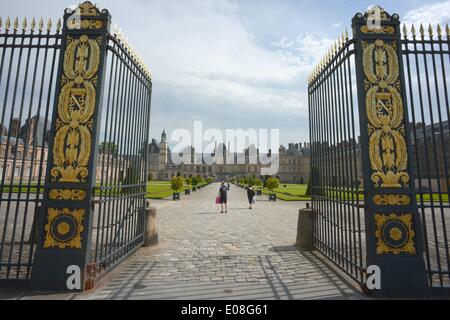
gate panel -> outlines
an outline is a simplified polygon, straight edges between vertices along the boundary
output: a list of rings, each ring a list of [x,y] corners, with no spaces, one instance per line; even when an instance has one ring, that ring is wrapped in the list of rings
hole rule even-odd
[[[348,34],[343,34],[321,61],[320,65],[311,77],[309,85],[309,105],[311,140],[311,165],[312,205],[316,212],[314,239],[314,246],[361,286],[365,283],[366,254],[362,180],[361,153],[359,139],[360,131],[357,119],[359,119],[356,92],[354,88],[356,82],[354,52],[354,41],[348,39]]]
[[[429,285],[434,289],[450,289],[449,257],[450,221],[450,207],[449,203],[450,187],[450,139],[449,120],[450,116],[448,76],[450,72],[450,60],[449,41],[450,31],[447,26],[444,37],[443,31],[439,25],[436,34],[431,26],[425,28],[421,25],[417,29],[413,26],[403,27],[403,34],[402,49],[407,87],[407,96],[409,112],[409,124],[411,135],[413,155],[412,159],[416,178],[414,182],[424,231],[424,256],[426,263]]]
[[[408,37],[406,27],[401,40],[399,15],[390,15],[378,6],[363,14],[357,14],[352,21],[354,39],[335,45],[312,74],[309,85],[309,95],[312,153],[311,161],[313,206],[317,213],[315,229],[315,246],[361,285],[367,282],[366,265],[381,268],[382,288],[373,292],[383,296],[404,297],[408,295],[427,295],[430,289],[449,289],[449,200],[450,142],[449,119],[450,114],[447,78],[450,64],[449,44],[450,28],[446,28],[446,39],[442,35],[442,29],[438,27],[436,37],[432,28],[419,28],[417,36],[413,26],[412,39]],[[351,164],[351,153],[345,152],[345,144],[350,144],[345,132],[345,120],[340,117],[340,107],[353,98],[355,102],[350,104],[350,110],[357,112],[354,125],[358,142],[353,149],[358,151],[354,173],[362,183],[359,188],[346,188],[340,177],[349,177],[345,167],[347,162]],[[356,230],[360,235],[359,247],[361,251],[356,275],[345,263],[346,259],[355,261],[343,248],[352,244],[351,237],[345,237],[347,211],[341,209],[350,203],[350,199],[357,199],[355,210],[362,227]],[[356,85],[345,78],[339,87],[340,69],[346,49],[353,55],[348,63],[355,66]],[[354,98],[351,88],[356,88],[358,99]],[[347,156],[342,163],[342,154]]]
[[[93,287],[96,280],[114,267],[137,249],[143,242],[147,168],[147,149],[149,138],[151,75],[126,39],[118,33],[110,34],[111,16],[107,10],[100,10],[89,2],[83,2],[77,9],[66,9],[60,44],[61,52],[55,87],[54,110],[48,149],[49,153],[45,179],[45,190],[42,196],[42,207],[38,213],[36,250],[31,276],[31,288],[64,291],[71,290],[87,290]]]
[[[95,201],[96,205],[95,209],[93,235],[93,245],[91,265],[96,271],[96,277],[100,277],[107,271],[112,268],[143,244],[143,240],[147,186],[147,147],[149,143],[149,132],[152,86],[150,73],[146,70],[142,63],[117,30],[108,38],[108,65],[102,117]]]
[[[52,28],[52,24],[49,20],[45,25],[43,20],[20,21],[16,18],[13,22],[8,18],[2,22],[0,18],[0,130],[1,137],[0,146],[0,282],[7,280],[29,280],[32,267],[36,235],[35,230],[36,220],[43,199],[45,174],[47,162],[50,125],[54,100],[54,91],[61,39],[61,22],[57,23],[56,30]]]

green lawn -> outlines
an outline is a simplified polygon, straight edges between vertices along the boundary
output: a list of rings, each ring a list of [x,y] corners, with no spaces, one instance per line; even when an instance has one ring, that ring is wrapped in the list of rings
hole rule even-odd
[[[286,184],[286,189],[282,183],[279,188],[275,189],[278,199],[286,201],[311,201],[311,197],[306,195],[307,185],[297,184]],[[147,199],[164,199],[172,196],[173,192],[170,186],[170,181],[152,181],[147,183]],[[25,184],[19,189],[19,187],[14,185],[13,187],[7,186],[3,186],[3,193],[9,193],[10,189],[14,193],[20,193],[25,194],[29,191],[32,195],[37,192],[37,185],[36,182],[31,183],[30,188]],[[334,190],[333,194],[329,193],[329,197],[342,198],[340,199],[352,201],[352,194],[347,191],[338,192]],[[440,197],[439,194],[433,194],[432,197],[434,203],[439,203],[442,198],[442,202],[449,202],[449,198],[448,194],[442,194]],[[105,191],[105,194],[111,195],[120,193],[120,185],[117,188],[109,191]],[[430,194],[423,193],[423,200],[426,204],[430,202]],[[360,201],[364,201],[364,194],[353,194],[355,201],[358,196]],[[261,191],[266,195],[270,195],[270,191],[265,188]],[[192,190],[192,186],[186,186],[181,191],[183,194],[186,189]],[[96,189],[96,195],[100,196],[100,191]],[[420,204],[420,195],[417,195],[417,200]],[[41,187],[41,194],[44,190],[43,184]]]
[[[278,188],[273,191],[276,193],[278,199],[286,201],[310,201],[311,197],[310,196],[306,196],[307,185],[297,184],[281,184],[279,188]],[[262,189],[263,194],[268,195],[271,193],[267,188]],[[286,188],[283,186],[286,185]]]
[[[274,190],[277,195],[278,199],[286,201],[311,201],[311,197],[306,195],[307,185],[295,184],[286,184],[286,189],[282,183],[280,187]],[[341,193],[335,191],[333,196],[337,198],[341,197],[344,200],[352,200],[352,195],[349,191],[344,191]],[[432,196],[433,202],[438,203],[442,200],[442,202],[449,202],[448,194],[443,194],[440,198],[439,194],[433,194]],[[423,201],[429,204],[430,200],[430,194],[423,194]],[[364,196],[362,193],[358,195],[357,193],[353,194],[355,201],[358,196],[360,201],[364,201]],[[264,195],[268,195],[271,193],[266,187],[262,191]],[[417,195],[417,201],[420,202],[420,195]],[[329,196],[332,197],[331,193]]]
[[[147,198],[150,199],[164,199],[172,196],[173,192],[171,188],[171,184],[170,181],[152,181],[147,183]],[[184,186],[181,191],[183,194],[185,190],[192,190],[192,186]]]

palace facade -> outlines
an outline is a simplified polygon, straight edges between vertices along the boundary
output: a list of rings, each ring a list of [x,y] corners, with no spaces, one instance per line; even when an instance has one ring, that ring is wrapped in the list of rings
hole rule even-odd
[[[191,147],[180,153],[178,157],[182,158],[185,154],[190,155],[190,161],[186,161],[181,164],[175,164],[172,158],[172,154],[167,142],[167,136],[164,130],[159,142],[154,138],[149,147],[149,180],[168,180],[177,175],[180,174],[184,177],[199,175],[207,177],[214,177],[218,180],[224,180],[234,177],[247,177],[254,176],[259,178],[263,178],[262,173],[263,168],[269,167],[269,165],[263,165],[258,152],[253,145],[241,153],[233,154],[229,153],[226,146],[222,145],[216,146],[215,151],[223,150],[223,160],[211,165],[205,163],[205,156],[213,156],[216,154],[206,155],[196,153],[194,148]],[[291,143],[288,147],[280,146],[278,155],[279,163],[279,168],[278,173],[274,175],[284,183],[307,183],[310,175],[310,147],[308,143]],[[256,155],[256,159],[251,159],[251,155]]]

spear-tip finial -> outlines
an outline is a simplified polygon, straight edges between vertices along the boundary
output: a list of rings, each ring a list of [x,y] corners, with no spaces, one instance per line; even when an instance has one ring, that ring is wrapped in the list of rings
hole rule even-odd
[[[414,24],[412,24],[411,31],[413,37],[416,37],[416,30]]]
[[[5,27],[7,31],[10,29],[11,25],[11,21],[10,17],[7,17],[5,24]]]
[[[2,28],[3,24],[2,17],[0,17],[0,30]]]
[[[50,17],[47,23],[47,31],[49,31],[50,33],[53,23],[52,25],[52,21]]]
[[[34,17],[33,17],[30,25],[31,31],[34,31],[36,27],[36,21]]]
[[[428,28],[428,32],[431,39],[432,38],[434,33],[431,23],[430,23]]]
[[[446,25],[446,32],[447,38],[450,38],[450,29],[448,23]]]
[[[420,35],[423,39],[425,35],[425,33],[424,28],[422,23],[421,25],[420,23],[419,32]]]
[[[38,26],[39,31],[43,31],[44,26],[44,22],[42,16],[39,21]]]
[[[62,23],[61,19],[58,19],[56,27],[56,31],[59,33],[61,31],[62,27]]]
[[[26,31],[24,30],[26,30],[28,25],[28,22],[25,16],[24,19],[22,23],[22,30]]]
[[[408,31],[406,25],[407,24],[403,24],[403,35],[405,39],[408,37]]]
[[[437,26],[437,33],[438,37],[442,37],[442,29],[440,25],[440,23],[438,23]]]
[[[19,20],[17,16],[14,21],[13,26],[14,31],[17,31],[19,27]]]

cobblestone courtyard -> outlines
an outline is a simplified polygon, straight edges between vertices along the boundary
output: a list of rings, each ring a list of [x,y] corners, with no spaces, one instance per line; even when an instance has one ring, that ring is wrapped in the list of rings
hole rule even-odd
[[[259,198],[254,209],[249,210],[245,191],[232,186],[229,196],[229,214],[220,214],[220,208],[214,201],[220,185],[215,184],[189,196],[182,196],[182,200],[177,202],[169,200],[152,201],[151,205],[157,208],[159,240],[158,246],[140,249],[103,279],[94,290],[80,294],[53,294],[33,292],[0,291],[0,299],[163,299],[191,299],[195,300],[212,299],[244,299],[248,300],[265,299],[359,299],[364,298],[326,265],[320,256],[314,253],[299,252],[295,247],[299,209],[307,204],[299,202],[269,202],[266,195]]]
[[[264,195],[253,210],[249,211],[245,191],[233,187],[229,195],[229,214],[220,214],[218,206],[214,202],[218,188],[217,184],[188,196],[183,196],[182,201],[176,202],[167,200],[151,202],[158,210],[158,228],[160,241],[158,246],[141,249],[106,278],[95,291],[76,296],[77,299],[344,299],[359,296],[351,289],[314,254],[298,252],[295,247],[298,211],[305,204],[296,202],[292,203],[284,202],[270,203]]]

